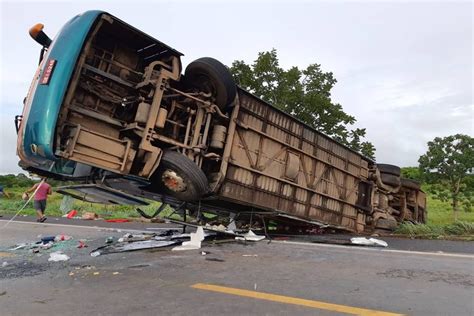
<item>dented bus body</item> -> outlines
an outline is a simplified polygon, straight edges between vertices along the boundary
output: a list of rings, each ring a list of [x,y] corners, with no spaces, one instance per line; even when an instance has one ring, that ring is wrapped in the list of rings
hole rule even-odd
[[[426,198],[418,183],[400,177],[400,168],[390,165],[378,164],[328,137],[264,101],[237,87],[226,67],[213,58],[205,57],[190,63],[182,74],[181,53],[107,13],[99,11],[88,11],[70,20],[52,42],[42,31],[42,25],[37,25],[30,30],[30,35],[43,46],[41,62],[25,101],[23,114],[16,118],[18,137],[17,154],[24,169],[49,177],[80,182],[82,191],[76,197],[94,196],[94,185],[110,192],[108,200],[89,200],[104,203],[118,203],[111,197],[116,192],[133,196],[157,200],[185,207],[190,210],[203,209],[211,212],[237,214],[243,217],[256,213],[263,218],[308,225],[328,226],[358,233],[379,229],[392,230],[400,221],[424,222],[426,218]],[[75,189],[69,186],[63,192]]]

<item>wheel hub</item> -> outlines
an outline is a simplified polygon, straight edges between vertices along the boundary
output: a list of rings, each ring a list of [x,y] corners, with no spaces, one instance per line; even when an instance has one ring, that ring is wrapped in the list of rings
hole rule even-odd
[[[175,171],[171,170],[166,170],[163,174],[162,176],[162,180],[165,186],[169,189],[175,192],[181,192],[185,190],[186,189],[186,185],[183,178],[176,173]]]

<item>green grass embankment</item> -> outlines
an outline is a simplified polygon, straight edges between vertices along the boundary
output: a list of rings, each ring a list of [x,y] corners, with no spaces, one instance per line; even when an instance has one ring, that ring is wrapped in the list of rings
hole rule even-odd
[[[474,212],[466,212],[462,210],[458,212],[458,218],[455,222],[452,208],[450,202],[445,202],[434,199],[429,193],[427,196],[427,202],[428,214],[427,223],[422,225],[416,225],[409,223],[402,223],[395,232],[395,234],[406,235],[411,237],[437,239],[436,238],[442,239],[448,236],[458,236],[465,240],[474,240]]]
[[[139,218],[140,216],[135,210],[136,206],[114,205],[107,205],[85,202],[74,199],[70,209],[74,209],[78,211],[77,217],[78,216],[85,212],[93,212],[99,215],[99,217],[108,219],[117,218]],[[0,214],[14,214],[26,203],[21,199],[22,195],[26,188],[15,187],[13,188],[5,188],[9,196],[8,198],[4,196],[0,199]],[[60,208],[63,197],[63,195],[54,192],[54,187],[53,189],[53,194],[48,197],[46,213],[46,216],[60,216],[64,215]],[[148,201],[150,205],[140,207],[140,209],[151,215],[159,206],[160,202]],[[37,215],[33,207],[33,201],[30,201],[26,207],[22,211],[19,215]],[[164,214],[171,214],[171,209],[165,209]]]

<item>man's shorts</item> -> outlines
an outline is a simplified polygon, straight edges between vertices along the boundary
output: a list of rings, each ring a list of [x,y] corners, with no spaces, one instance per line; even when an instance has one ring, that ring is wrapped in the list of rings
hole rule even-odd
[[[43,214],[46,208],[46,200],[34,200],[34,206],[35,210],[40,211],[41,211]]]

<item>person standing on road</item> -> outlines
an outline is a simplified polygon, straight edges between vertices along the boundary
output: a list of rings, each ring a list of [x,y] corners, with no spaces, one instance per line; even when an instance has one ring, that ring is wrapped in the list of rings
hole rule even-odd
[[[47,199],[48,195],[52,194],[52,190],[50,185],[46,182],[47,178],[43,178],[41,182],[36,184],[25,192],[27,194],[36,191],[34,198],[34,207],[37,213],[37,218],[38,216],[37,222],[43,222],[47,219],[44,214],[45,212]]]

